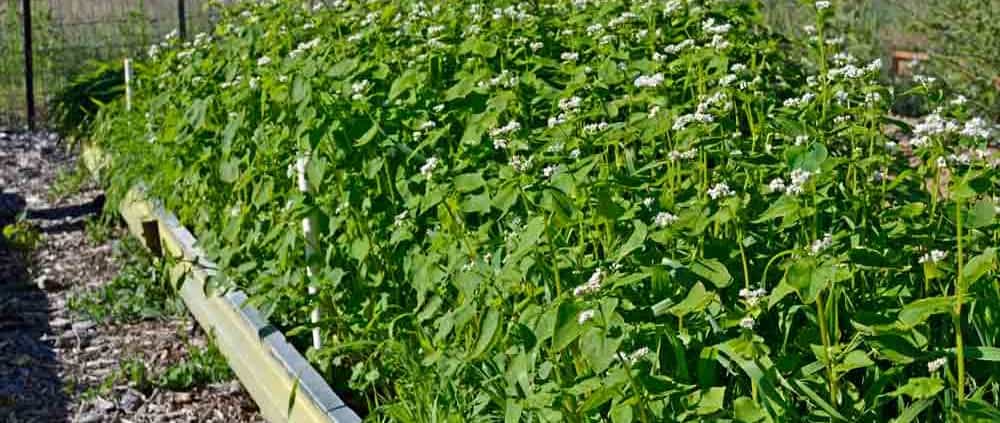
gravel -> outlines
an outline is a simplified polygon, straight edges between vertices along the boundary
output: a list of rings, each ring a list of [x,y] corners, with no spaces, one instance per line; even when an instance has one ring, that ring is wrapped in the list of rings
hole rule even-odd
[[[65,199],[49,199],[50,189],[60,171],[75,166],[75,157],[64,149],[57,135],[49,133],[12,134],[0,130],[0,227],[13,222],[22,211],[42,235],[40,246],[28,256],[13,249],[0,237],[0,422],[262,422],[255,404],[237,381],[195,388],[185,393],[129,386],[128,378],[118,377],[126,360],[141,360],[153,374],[184,359],[189,345],[205,345],[205,337],[189,318],[148,320],[133,324],[109,324],[79,319],[66,306],[72,295],[101,286],[111,280],[118,270],[111,253],[114,240],[127,234],[119,228],[108,242],[96,243],[85,236],[85,220],[99,214],[104,196],[92,186]]]

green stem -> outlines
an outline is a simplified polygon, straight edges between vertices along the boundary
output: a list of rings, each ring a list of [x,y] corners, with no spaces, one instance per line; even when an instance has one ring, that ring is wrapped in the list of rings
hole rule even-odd
[[[816,298],[817,318],[819,322],[821,338],[824,348],[824,354],[825,358],[829,389],[830,401],[832,405],[836,406],[837,402],[837,387],[836,376],[831,355],[831,343],[827,326],[825,311],[825,306],[823,300],[822,293],[818,293]]]
[[[965,378],[964,346],[963,341],[961,322],[961,315],[963,299],[965,292],[963,273],[964,272],[963,241],[962,200],[956,200],[956,206],[957,254],[957,261],[958,265],[957,270],[956,295],[953,317],[953,322],[955,330],[956,353],[957,367],[957,392],[959,404],[963,405],[965,398],[964,392]]]

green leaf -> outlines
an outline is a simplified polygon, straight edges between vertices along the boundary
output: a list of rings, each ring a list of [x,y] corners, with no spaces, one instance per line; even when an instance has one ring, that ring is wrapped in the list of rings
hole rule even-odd
[[[987,273],[993,268],[996,255],[996,250],[993,248],[987,248],[984,252],[972,258],[964,265],[963,272],[964,281],[969,284],[974,283]]]
[[[713,414],[723,409],[726,389],[725,387],[712,387],[705,391],[701,392],[697,405],[696,414],[703,416]]]
[[[1000,410],[985,402],[976,398],[969,398],[965,400],[960,412],[963,422],[976,422],[980,421],[987,422],[995,422],[1000,421]]]
[[[772,203],[765,212],[754,221],[754,223],[760,223],[779,218],[785,218],[793,215],[798,212],[800,208],[797,200],[789,196],[782,196],[776,201]],[[793,219],[784,223],[788,224],[798,219]]]
[[[907,423],[912,421],[919,416],[920,413],[933,404],[933,399],[924,399],[908,405],[899,416],[892,423]]]
[[[905,329],[910,329],[925,322],[931,316],[936,314],[949,313],[954,306],[955,297],[947,296],[949,297],[933,297],[917,300],[904,306],[900,312],[898,318],[898,325]]]
[[[996,208],[993,202],[985,199],[980,199],[969,212],[968,217],[968,225],[973,228],[982,228],[993,224],[996,216]]]
[[[454,185],[458,191],[464,193],[474,191],[486,185],[486,183],[481,173],[468,173],[457,176],[454,181]]]
[[[610,418],[612,423],[632,423],[634,418],[632,406],[626,402],[620,402],[611,407]]]
[[[844,357],[841,362],[836,365],[835,368],[838,374],[842,374],[858,368],[866,368],[876,364],[868,356],[866,353],[860,350],[853,350]]]
[[[234,158],[223,162],[220,165],[220,178],[223,182],[228,183],[234,183],[239,177],[239,167],[240,161]]]
[[[475,359],[479,357],[486,352],[493,343],[499,328],[500,313],[494,308],[490,308],[481,322],[480,329],[480,336],[475,347],[469,357]]]
[[[597,327],[590,327],[584,332],[580,338],[580,352],[590,365],[592,369],[595,373],[600,373],[607,369],[616,358],[616,354],[622,342],[622,337],[611,337],[606,333],[604,329]]]
[[[574,302],[565,301],[559,304],[558,309],[555,328],[553,335],[552,346],[553,350],[560,351],[565,348],[579,337],[583,327],[578,323],[577,319],[580,309]]]
[[[616,261],[619,261],[638,248],[642,247],[647,235],[647,226],[642,222],[638,220],[633,220],[634,229],[628,240],[620,247],[616,256]]]
[[[310,96],[312,89],[310,81],[306,78],[298,76],[293,80],[292,99],[293,104],[297,104],[305,100]]]
[[[698,259],[689,266],[690,271],[712,283],[717,287],[723,288],[731,284],[733,279],[725,265],[716,259]]]
[[[906,395],[916,400],[930,398],[944,389],[944,382],[941,378],[921,377],[913,377],[908,380],[906,384],[889,395],[895,396]]]
[[[353,58],[353,57],[341,61],[336,64],[329,69],[328,75],[333,78],[341,78],[345,76],[352,71],[357,68],[359,62],[359,58]]]
[[[698,311],[703,311],[711,302],[715,298],[715,294],[707,291],[702,283],[698,281],[690,290],[684,300],[664,311],[660,312],[654,304],[654,315],[661,315],[664,313],[669,313],[681,318],[690,313]]]
[[[734,418],[738,421],[744,423],[754,423],[762,420],[767,417],[766,413],[750,398],[745,396],[735,399],[733,404],[734,412]]]
[[[395,80],[391,86],[389,93],[388,100],[392,101],[404,92],[418,85],[422,80],[424,75],[415,69],[411,68],[405,71],[402,75]]]

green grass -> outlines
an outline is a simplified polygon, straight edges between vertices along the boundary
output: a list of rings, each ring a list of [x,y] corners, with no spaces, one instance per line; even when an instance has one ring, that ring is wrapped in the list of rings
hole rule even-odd
[[[127,238],[115,245],[113,254],[122,266],[117,276],[107,284],[93,290],[72,296],[68,303],[70,310],[78,315],[98,322],[113,323],[125,323],[151,319],[181,316],[184,311],[183,303],[175,294],[168,277],[166,264],[151,257],[134,238]],[[93,232],[97,236],[104,236],[102,230],[94,226]]]

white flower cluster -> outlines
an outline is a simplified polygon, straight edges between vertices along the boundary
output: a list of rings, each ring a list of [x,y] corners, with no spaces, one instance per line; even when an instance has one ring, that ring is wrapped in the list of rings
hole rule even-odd
[[[665,227],[670,225],[674,223],[678,220],[678,217],[668,212],[659,212],[655,217],[653,222],[655,227]]]
[[[593,309],[589,309],[583,311],[579,313],[577,318],[578,324],[582,325],[586,323],[587,321],[592,320],[595,316],[597,312]]]
[[[654,88],[658,86],[663,83],[664,79],[664,75],[661,73],[657,73],[652,75],[641,75],[635,79],[634,83],[635,87],[640,88]]]
[[[515,132],[521,129],[521,124],[514,119],[503,126],[491,129],[490,134],[493,139],[493,144],[495,149],[506,149],[508,145],[508,141],[505,135]]]
[[[963,128],[958,132],[962,135],[967,137],[976,138],[987,140],[992,137],[992,130],[986,120],[980,117],[976,117],[966,122]]]
[[[597,268],[590,277],[587,282],[579,286],[574,289],[574,296],[582,296],[594,293],[600,290],[605,274],[601,268]]]
[[[668,158],[672,161],[676,161],[684,159],[689,160],[695,158],[698,150],[694,149],[683,151],[673,150],[668,153]]]
[[[878,73],[882,67],[881,59],[876,59],[863,67],[858,67],[851,63],[844,64],[843,66],[830,69],[827,74],[828,78],[832,80],[837,79],[842,77],[848,79],[857,79],[862,77],[867,74]]]
[[[707,192],[710,198],[714,200],[721,198],[730,196],[734,194],[734,193],[727,184],[723,182],[724,183],[718,183],[711,187]]]
[[[708,17],[702,24],[702,28],[705,33],[712,34],[724,34],[728,33],[732,29],[732,25],[724,23],[716,25],[714,18]]]
[[[685,39],[679,43],[673,44],[667,46],[663,49],[665,53],[670,54],[676,54],[694,45],[694,41],[691,39]]]
[[[643,358],[648,355],[652,351],[647,347],[642,347],[635,351],[630,354],[626,359],[629,365],[633,365]]]
[[[484,89],[490,89],[499,86],[510,89],[516,86],[519,82],[519,77],[504,69],[500,74],[488,80],[480,81],[477,83],[477,87]]]
[[[789,108],[795,108],[803,106],[809,103],[815,98],[815,94],[811,92],[806,92],[800,97],[795,97],[784,100],[783,105]]]
[[[941,357],[932,361],[928,362],[927,367],[929,372],[931,373],[935,372],[947,364],[947,357]]]
[[[519,155],[513,155],[510,160],[510,164],[512,168],[516,171],[523,173],[528,171],[531,167],[533,162],[533,158],[526,159]]]
[[[357,101],[362,99],[364,93],[368,88],[371,84],[367,79],[352,83],[351,88],[351,99]]]
[[[947,258],[947,252],[940,250],[935,249],[923,255],[919,259],[919,263],[937,263],[942,261]]]
[[[588,134],[595,134],[604,131],[608,129],[610,125],[607,122],[603,121],[599,123],[594,123],[588,124],[583,127],[583,131]]]
[[[321,38],[317,37],[310,41],[301,43],[296,47],[296,49],[289,53],[289,57],[296,58],[302,55],[308,51],[314,49],[319,46],[321,42]]]
[[[572,96],[572,97],[561,99],[559,100],[558,107],[565,112],[575,112],[580,106],[582,102],[581,98],[577,96]]]
[[[543,168],[543,174],[544,178],[551,178],[558,170],[558,166],[556,165],[550,165]]]
[[[404,210],[399,214],[395,216],[394,221],[394,226],[397,227],[402,227],[406,222],[406,221],[408,214],[408,210]]]
[[[930,137],[958,132],[960,129],[958,122],[941,116],[940,111],[936,111],[926,116],[923,120],[913,127],[913,132],[915,136],[910,142],[912,146],[917,148],[925,146],[930,143]]]
[[[752,330],[755,325],[755,321],[752,317],[748,316],[744,316],[746,317],[742,318],[739,324],[741,328],[749,330]]]
[[[761,299],[767,295],[767,291],[762,288],[752,290],[747,288],[742,288],[739,293],[740,297],[751,307],[755,306],[759,303]]]
[[[823,10],[827,9],[831,7],[831,1],[822,0],[821,1],[817,1],[815,2],[815,6],[817,10]]]
[[[432,158],[427,159],[424,165],[420,168],[420,172],[425,178],[429,180],[432,178],[434,170],[436,169],[439,163],[439,159],[435,157],[430,157]]]
[[[714,35],[712,40],[709,45],[711,47],[717,50],[725,50],[730,46],[730,42],[722,35]]]
[[[832,246],[833,242],[833,238],[831,233],[825,233],[822,239],[817,239],[810,245],[809,250],[811,254],[815,256]]]
[[[576,62],[579,58],[579,54],[575,52],[564,52],[560,55],[560,59],[565,62]]]

